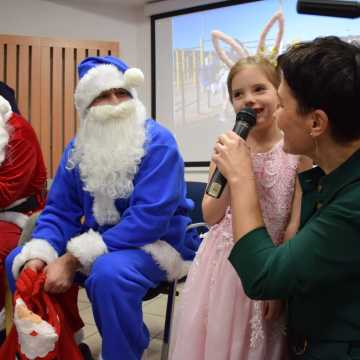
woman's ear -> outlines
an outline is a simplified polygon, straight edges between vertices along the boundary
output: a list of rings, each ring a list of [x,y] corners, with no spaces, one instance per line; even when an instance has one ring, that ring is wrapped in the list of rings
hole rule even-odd
[[[329,127],[329,122],[327,114],[322,110],[318,109],[312,112],[310,122],[311,120],[310,132],[311,136],[316,137],[321,135],[328,131]]]

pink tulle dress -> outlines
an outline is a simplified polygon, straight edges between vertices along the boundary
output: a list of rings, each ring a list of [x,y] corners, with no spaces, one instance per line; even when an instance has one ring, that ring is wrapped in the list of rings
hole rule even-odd
[[[275,321],[267,321],[263,319],[262,310],[263,302],[250,300],[245,294],[239,277],[227,259],[234,244],[232,234],[231,213],[228,207],[225,216],[219,224],[213,226],[204,239],[193,262],[176,308],[170,347],[170,360],[286,360],[285,316]],[[256,177],[258,195],[265,224],[275,244],[281,244],[290,215],[298,161],[298,157],[284,153],[282,140],[268,152],[253,154],[253,167]]]

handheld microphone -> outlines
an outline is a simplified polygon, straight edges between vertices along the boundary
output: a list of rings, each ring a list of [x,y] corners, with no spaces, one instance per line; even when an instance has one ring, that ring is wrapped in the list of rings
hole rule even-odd
[[[234,132],[244,139],[246,139],[251,129],[256,123],[256,112],[252,108],[246,107],[239,112],[236,116],[236,120],[235,125],[233,129]],[[216,168],[206,189],[206,193],[211,196],[215,198],[219,198],[224,190],[227,180],[220,172],[217,168]]]
[[[297,12],[301,14],[305,14],[320,15],[334,17],[356,18],[360,17],[360,1],[338,0],[298,0],[297,5]]]

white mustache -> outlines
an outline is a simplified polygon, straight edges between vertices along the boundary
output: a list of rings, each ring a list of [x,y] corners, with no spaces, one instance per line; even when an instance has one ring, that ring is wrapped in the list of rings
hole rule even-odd
[[[110,104],[94,106],[89,109],[88,117],[96,121],[100,121],[115,120],[120,119],[127,118],[131,115],[136,111],[136,103],[134,99],[131,99],[116,105],[110,105]]]

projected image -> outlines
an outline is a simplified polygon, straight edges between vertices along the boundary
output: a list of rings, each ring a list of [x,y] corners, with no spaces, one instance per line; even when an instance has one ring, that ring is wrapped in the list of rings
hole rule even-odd
[[[157,51],[156,73],[157,83],[156,99],[157,119],[166,125],[175,135],[186,162],[209,162],[215,140],[219,134],[232,128],[235,116],[228,98],[227,83],[227,76],[232,65],[239,59],[249,55],[264,54],[273,59],[290,45],[300,41],[311,40],[318,36],[336,35],[347,41],[360,41],[360,25],[358,20],[296,14],[296,0],[284,0],[281,4],[276,0],[246,2],[241,4],[162,19],[156,25],[156,35],[165,39],[161,32],[167,33],[170,49],[167,53],[168,61],[164,57],[164,41],[161,41],[161,50],[156,47]],[[170,67],[171,71],[166,72],[166,67]],[[162,60],[158,60],[161,55]]]

